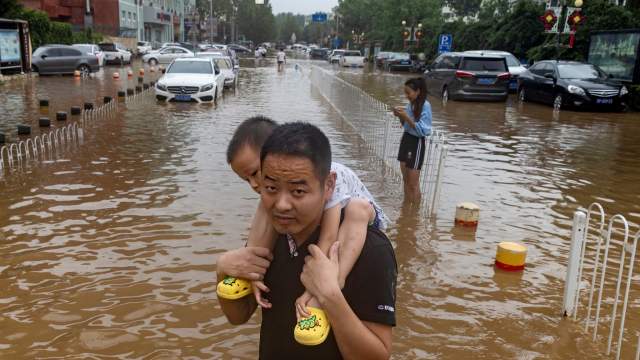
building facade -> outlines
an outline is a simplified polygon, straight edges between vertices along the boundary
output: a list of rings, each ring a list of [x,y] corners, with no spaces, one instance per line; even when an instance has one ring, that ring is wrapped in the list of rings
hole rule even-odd
[[[51,20],[70,23],[76,31],[91,28],[95,31],[111,37],[114,37],[159,43],[165,42],[184,41],[185,37],[184,21],[186,12],[189,7],[195,6],[195,0],[22,0],[21,2],[25,7],[46,12]]]

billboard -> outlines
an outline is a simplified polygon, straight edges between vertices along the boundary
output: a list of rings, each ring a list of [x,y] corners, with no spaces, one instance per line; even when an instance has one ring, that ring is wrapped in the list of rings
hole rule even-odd
[[[613,75],[615,79],[632,82],[635,80],[633,75],[637,76],[638,58],[638,54],[640,42],[640,30],[628,31],[592,33],[591,37],[588,58],[589,63],[596,65],[603,69],[608,74]]]
[[[18,30],[0,30],[0,62],[21,62],[21,55],[19,35]]]

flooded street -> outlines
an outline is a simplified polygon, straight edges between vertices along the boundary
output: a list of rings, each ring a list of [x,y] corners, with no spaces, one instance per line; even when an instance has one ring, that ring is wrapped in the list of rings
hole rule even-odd
[[[521,104],[512,96],[507,103],[446,103],[432,97],[434,126],[445,132],[451,145],[446,163],[437,218],[427,218],[402,206],[402,185],[389,181],[354,133],[292,64],[280,75],[269,60],[257,66],[244,61],[237,92],[229,91],[215,106],[184,103],[157,104],[151,95],[141,102],[120,106],[114,118],[98,120],[85,131],[83,143],[61,154],[56,161],[34,164],[0,175],[0,349],[0,359],[164,359],[257,358],[259,315],[243,326],[229,326],[218,305],[215,290],[216,257],[222,252],[243,246],[258,197],[231,171],[225,160],[226,146],[236,126],[249,116],[263,114],[281,122],[308,121],[322,128],[331,140],[335,160],[355,169],[392,220],[387,233],[395,246],[399,272],[396,304],[398,325],[394,330],[393,359],[603,359],[603,342],[592,343],[576,323],[561,318],[561,306],[573,211],[597,200],[609,214],[621,213],[631,221],[634,235],[640,222],[640,114],[565,112],[554,115],[553,108],[529,103]],[[36,77],[0,87],[0,129],[16,141],[15,125],[30,122],[37,136],[38,98],[51,99],[50,115],[86,101],[101,103],[102,97],[136,84],[136,77],[127,80],[125,67],[118,82],[110,76],[118,67],[108,67],[91,79],[77,80],[71,77]],[[392,106],[405,104],[402,85],[409,75],[335,68],[336,74]],[[523,273],[506,273],[493,268],[497,243],[514,240],[528,245],[527,267]],[[470,200],[482,207],[478,230],[454,227],[455,205]],[[622,358],[632,358],[640,322],[640,292],[636,288],[627,322],[633,349],[627,347]],[[148,71],[144,81],[155,80],[159,75]],[[300,59],[302,68],[317,63]]]

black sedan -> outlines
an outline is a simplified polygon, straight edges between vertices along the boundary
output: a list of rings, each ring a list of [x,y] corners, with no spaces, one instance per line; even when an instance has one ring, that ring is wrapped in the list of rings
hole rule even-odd
[[[598,67],[590,64],[566,61],[540,61],[521,74],[518,81],[519,100],[524,101],[534,101],[553,105],[555,109],[570,108],[585,108],[597,110],[623,110],[627,107],[625,103],[628,92],[626,87],[610,78]]]

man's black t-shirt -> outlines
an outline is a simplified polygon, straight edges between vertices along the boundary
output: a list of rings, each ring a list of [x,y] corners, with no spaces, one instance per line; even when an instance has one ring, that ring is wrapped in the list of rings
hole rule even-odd
[[[332,331],[322,344],[314,346],[307,346],[297,343],[294,338],[294,328],[296,324],[295,301],[305,290],[300,280],[300,275],[303,269],[305,256],[309,255],[308,245],[318,243],[319,229],[310,238],[310,239],[297,249],[297,256],[291,256],[288,241],[284,235],[279,238],[274,249],[274,256],[264,280],[270,292],[264,296],[272,303],[272,309],[263,309],[262,313],[263,317],[260,335],[260,360],[297,358],[302,359],[342,359]],[[360,256],[346,280],[343,293],[349,305],[360,320],[395,326],[395,306],[397,266],[393,249],[389,239],[380,231],[370,227]]]

